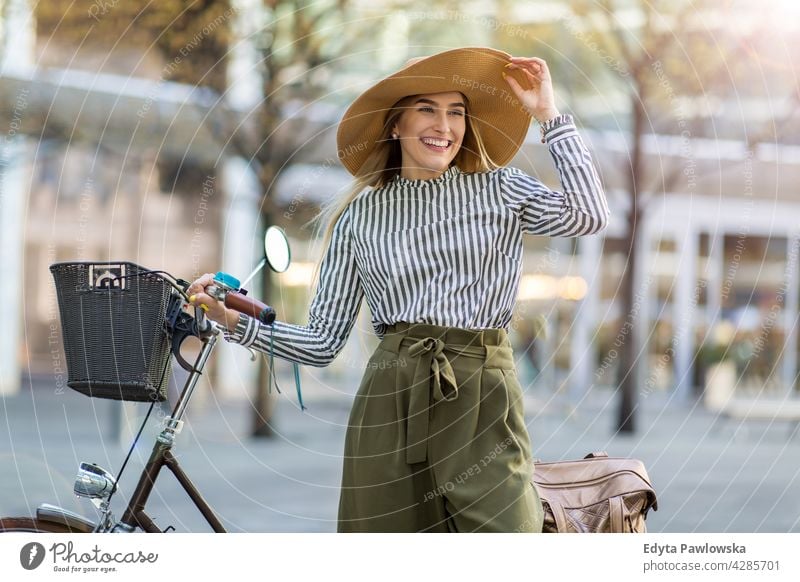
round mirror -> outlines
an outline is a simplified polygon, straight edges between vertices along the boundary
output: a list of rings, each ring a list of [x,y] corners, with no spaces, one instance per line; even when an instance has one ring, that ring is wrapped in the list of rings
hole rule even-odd
[[[264,241],[264,247],[266,259],[271,269],[276,272],[283,272],[288,269],[291,259],[288,239],[284,231],[280,227],[274,226],[269,226],[266,231]]]

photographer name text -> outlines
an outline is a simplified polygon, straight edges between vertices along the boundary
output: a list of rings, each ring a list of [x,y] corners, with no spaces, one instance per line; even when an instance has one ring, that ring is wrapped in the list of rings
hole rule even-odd
[[[732,544],[718,545],[706,543],[698,545],[694,545],[683,543],[677,545],[669,544],[646,543],[643,550],[645,554],[654,554],[660,556],[667,554],[746,554],[746,546],[733,543]]]

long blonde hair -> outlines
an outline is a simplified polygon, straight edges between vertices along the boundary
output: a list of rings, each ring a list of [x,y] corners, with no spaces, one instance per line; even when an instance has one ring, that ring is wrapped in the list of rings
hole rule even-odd
[[[377,189],[389,183],[402,170],[402,154],[399,141],[390,137],[392,129],[406,108],[406,103],[418,95],[411,95],[399,100],[388,112],[381,133],[369,155],[355,174],[353,183],[340,194],[323,203],[320,212],[308,223],[314,225],[315,236],[323,236],[321,257],[316,266],[312,279],[312,287],[317,284],[321,264],[330,243],[333,231],[337,221],[352,201],[366,188]],[[465,119],[465,134],[460,148],[451,165],[457,165],[462,172],[469,173],[489,171],[498,167],[488,154],[476,122],[469,114],[469,101],[463,96],[467,107]]]

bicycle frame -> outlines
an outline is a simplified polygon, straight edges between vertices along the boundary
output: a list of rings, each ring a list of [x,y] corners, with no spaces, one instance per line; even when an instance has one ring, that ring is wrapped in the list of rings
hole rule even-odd
[[[163,532],[146,513],[145,508],[156,481],[164,467],[170,470],[193,503],[203,516],[214,532],[223,533],[227,532],[211,508],[180,466],[178,460],[171,452],[176,435],[180,432],[183,424],[183,418],[198,381],[222,331],[215,323],[208,322],[209,328],[199,337],[203,344],[170,417],[165,419],[165,426],[157,438],[150,457],[144,468],[128,505],[119,521],[115,523],[108,507],[108,498],[100,505],[101,515],[99,522],[95,524],[72,512],[49,504],[43,504],[37,510],[37,516],[40,520],[62,524],[73,531],[96,532],[133,533],[137,527],[148,533],[159,533]]]
[[[162,468],[169,469],[200,512],[215,532],[226,533],[225,529],[208,504],[186,474],[181,468],[177,459],[171,452],[176,434],[180,432],[183,423],[182,418],[207,361],[218,339],[220,331],[214,324],[212,334],[203,341],[203,346],[172,413],[165,421],[166,426],[158,436],[150,457],[140,477],[138,484],[120,521],[112,527],[112,531],[121,532],[133,532],[137,526],[149,533],[162,533],[145,511],[146,504]]]

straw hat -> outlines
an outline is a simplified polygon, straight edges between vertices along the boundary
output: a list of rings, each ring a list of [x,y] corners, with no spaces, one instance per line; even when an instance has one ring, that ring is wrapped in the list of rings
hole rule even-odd
[[[504,165],[511,160],[521,146],[528,131],[531,119],[503,77],[504,68],[510,61],[510,54],[483,46],[450,50],[430,56],[410,60],[402,69],[378,82],[359,96],[347,110],[338,127],[337,136],[338,157],[349,172],[354,175],[364,162],[382,135],[386,116],[391,108],[402,98],[411,95],[458,91],[468,98],[468,114],[479,129],[489,156],[499,165]],[[505,69],[506,75],[512,75],[524,89],[531,85],[518,70]]]

